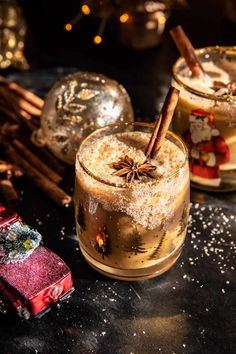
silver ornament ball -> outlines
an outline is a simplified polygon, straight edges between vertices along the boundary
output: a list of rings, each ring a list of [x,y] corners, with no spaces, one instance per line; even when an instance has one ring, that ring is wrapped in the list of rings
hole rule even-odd
[[[123,86],[101,74],[86,72],[78,72],[67,76],[55,84],[49,92],[46,98],[41,118],[41,127],[33,137],[34,142],[39,145],[46,145],[56,157],[68,163],[74,164],[76,153],[81,142],[86,136],[96,129],[104,126],[110,124],[129,122],[133,122],[133,111],[129,96]]]

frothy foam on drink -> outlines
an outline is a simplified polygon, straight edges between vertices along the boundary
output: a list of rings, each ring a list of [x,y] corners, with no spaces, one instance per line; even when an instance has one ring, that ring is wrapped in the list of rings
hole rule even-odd
[[[165,139],[156,159],[153,159],[149,162],[157,167],[153,178],[141,176],[140,180],[134,180],[129,184],[124,177],[114,176],[115,169],[111,165],[127,155],[136,162],[142,163],[146,160],[145,153],[145,149],[150,138],[150,134],[141,132],[125,132],[88,140],[83,146],[79,156],[77,154],[76,171],[77,182],[83,190],[90,194],[94,200],[101,204],[105,209],[123,212],[132,217],[136,223],[140,224],[144,227],[150,229],[154,228],[159,224],[161,219],[165,224],[165,219],[170,219],[170,215],[174,213],[175,208],[180,207],[178,200],[182,200],[178,196],[188,184],[188,169],[184,152],[172,141]],[[81,166],[81,162],[89,172],[88,174]]]
[[[188,110],[190,105],[191,110],[199,107],[207,111],[211,111],[213,114],[217,114],[218,120],[226,121],[230,121],[232,125],[236,125],[236,96],[231,95],[230,97],[216,95],[217,90],[214,89],[215,82],[220,82],[226,85],[230,83],[236,82],[236,62],[222,59],[215,62],[211,61],[201,63],[207,75],[199,77],[192,77],[189,68],[185,68],[178,74],[179,78],[184,84],[200,93],[210,94],[215,96],[215,99],[208,99],[189,92],[177,84],[174,85],[182,91],[179,100],[179,104],[183,105],[183,111]],[[223,101],[218,101],[218,98],[223,98]]]
[[[136,162],[140,164],[144,163],[146,159],[145,150],[151,135],[150,133],[132,132],[128,132],[124,133],[119,133],[99,138],[89,142],[84,148],[80,160],[89,172],[106,183],[114,183],[112,184],[127,186],[125,178],[113,175],[115,171],[113,164],[122,160],[126,155],[133,159]],[[155,166],[154,179],[163,178],[168,178],[184,164],[185,157],[182,151],[176,147],[176,145],[169,140],[165,139],[164,143],[159,152],[157,158],[150,160],[150,163]],[[153,178],[143,176],[138,180],[134,179],[132,184],[136,185],[142,183],[153,182]],[[131,182],[127,184],[131,187]]]
[[[215,81],[219,81],[227,85],[230,82],[234,82],[236,78],[235,77],[235,70],[236,70],[235,66],[236,64],[227,60],[220,60],[219,62],[215,63],[212,61],[202,63],[203,68],[207,75],[198,77],[192,77],[189,68],[186,68],[182,70],[179,75],[180,79],[188,86],[202,92],[210,94],[214,94],[215,90],[213,89]]]

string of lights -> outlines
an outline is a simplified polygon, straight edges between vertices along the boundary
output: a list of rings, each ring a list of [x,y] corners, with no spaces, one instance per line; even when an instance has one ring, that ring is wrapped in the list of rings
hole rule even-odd
[[[93,43],[97,45],[101,44],[103,41],[103,37],[107,22],[113,18],[116,18],[119,25],[131,25],[135,23],[137,16],[146,16],[145,18],[144,25],[147,30],[156,30],[159,34],[163,32],[165,24],[171,9],[174,3],[183,3],[183,0],[160,0],[158,1],[154,0],[150,1],[132,0],[87,0],[83,1],[79,10],[75,17],[65,24],[64,29],[68,32],[72,31],[82,18],[88,16],[93,16],[101,19],[97,32],[93,38]],[[145,19],[149,16],[148,20]]]

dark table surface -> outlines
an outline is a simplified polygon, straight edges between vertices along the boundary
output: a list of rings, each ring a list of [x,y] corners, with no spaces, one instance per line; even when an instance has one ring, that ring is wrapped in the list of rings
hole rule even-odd
[[[235,275],[236,225],[236,193],[224,194],[210,194],[192,190],[191,197],[192,204],[189,229],[182,255],[174,266],[165,274],[155,279],[139,282],[126,282],[111,280],[100,275],[87,265],[80,252],[75,236],[73,208],[58,208],[29,183],[23,180],[17,185],[22,197],[22,204],[17,210],[27,223],[41,232],[44,238],[44,244],[60,255],[71,268],[76,289],[71,298],[63,304],[60,310],[53,310],[41,319],[27,322],[20,320],[10,320],[4,317],[0,317],[0,354],[20,354],[37,353],[48,354],[71,353],[107,353],[138,354],[149,353],[180,354],[184,353],[229,354],[236,352],[236,279]],[[55,81],[66,74],[79,69],[88,69],[104,73],[121,82],[127,89],[131,96],[137,119],[147,120],[154,116],[170,82],[170,69],[176,54],[168,44],[163,43],[162,47],[137,54],[133,53],[127,55],[126,65],[106,60],[106,66],[102,65],[102,59],[81,56],[76,68],[55,68],[44,70],[34,70],[24,73],[12,73],[10,78],[43,96]],[[66,174],[63,186],[68,192],[73,193],[74,171],[71,167]]]

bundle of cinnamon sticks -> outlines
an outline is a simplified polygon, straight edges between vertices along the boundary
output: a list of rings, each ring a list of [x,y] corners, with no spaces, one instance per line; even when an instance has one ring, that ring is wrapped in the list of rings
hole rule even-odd
[[[0,122],[2,122],[1,129],[1,141],[3,145],[6,158],[11,164],[5,161],[2,164],[2,170],[6,169],[6,171],[1,173],[0,167],[0,191],[8,204],[13,205],[17,204],[20,199],[15,191],[13,183],[17,176],[11,171],[19,171],[27,177],[44,193],[51,199],[59,205],[66,205],[71,202],[71,198],[57,185],[61,183],[63,174],[65,169],[65,165],[52,155],[47,148],[35,146],[30,139],[32,131],[38,128],[40,123],[39,120],[44,102],[41,98],[25,89],[13,82],[9,82],[4,78],[0,76]]]
[[[42,99],[33,93],[23,88],[16,83],[7,81],[4,77],[0,76],[0,110],[1,118],[4,118],[12,122],[19,123],[24,122],[30,130],[36,129],[39,125],[39,118],[41,114],[44,103]]]

